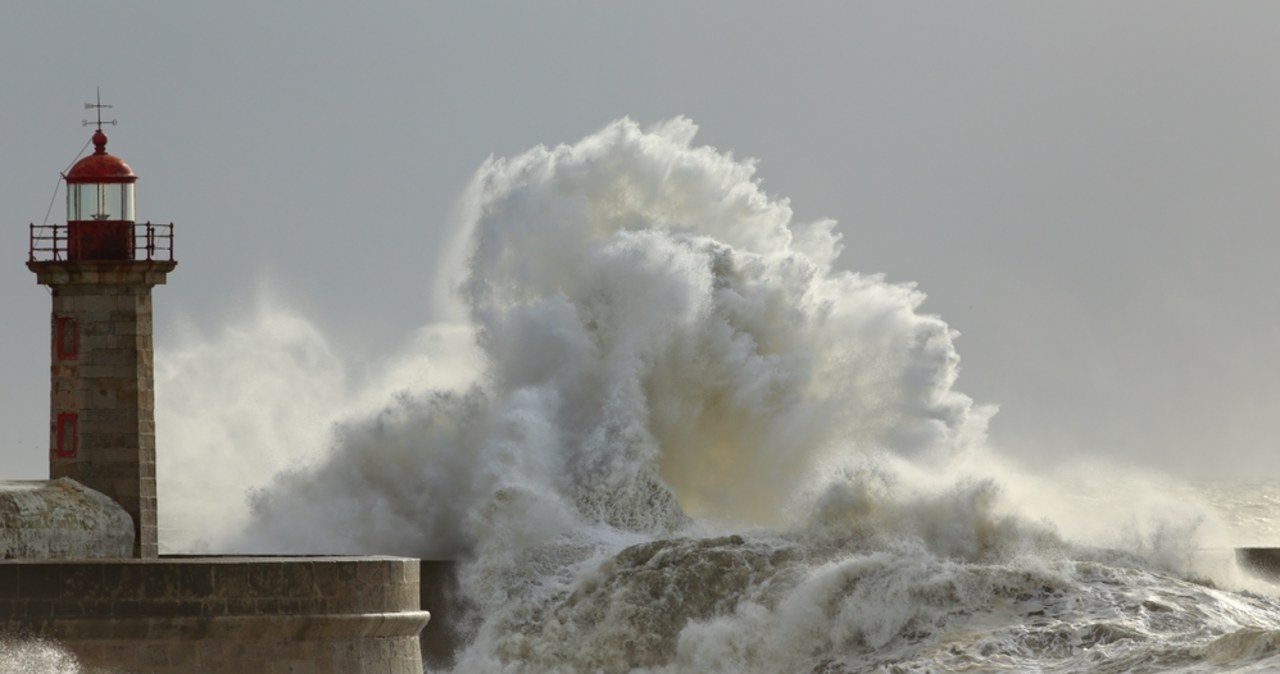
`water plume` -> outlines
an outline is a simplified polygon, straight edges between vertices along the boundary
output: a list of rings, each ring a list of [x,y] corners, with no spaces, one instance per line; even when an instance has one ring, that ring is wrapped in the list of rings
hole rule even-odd
[[[1051,522],[1074,507],[1043,493],[1053,479],[1033,480],[997,458],[986,445],[986,428],[993,411],[957,391],[956,333],[939,318],[919,311],[925,296],[913,286],[837,268],[842,243],[830,220],[797,221],[787,201],[765,193],[751,162],[694,142],[695,124],[680,117],[646,129],[625,118],[578,142],[485,161],[462,197],[453,252],[432,294],[449,298],[435,310],[455,322],[443,338],[419,341],[410,355],[356,386],[319,337],[295,326],[259,320],[260,334],[280,336],[286,385],[245,392],[239,411],[214,415],[206,436],[223,438],[225,452],[247,458],[257,478],[191,490],[207,503],[244,503],[234,525],[211,532],[212,546],[264,552],[361,552],[464,559],[461,584],[480,617],[455,671],[547,672],[868,671],[880,666],[980,666],[992,652],[1022,667],[1098,648],[1142,649],[1179,630],[1204,628],[1201,652],[1245,621],[1234,617],[1208,626],[1155,617],[1107,623],[1107,602],[1224,602],[1214,590],[1163,577],[1141,558],[1068,543]],[[190,350],[158,367],[163,386],[210,377],[228,388],[261,375],[256,347],[229,331],[203,356]],[[161,403],[160,423],[180,425],[218,405],[194,393]],[[281,435],[294,422],[275,414],[282,402],[310,411],[305,435]],[[1155,540],[1166,552],[1190,544],[1166,545],[1157,520],[1135,531],[1133,549]],[[1273,630],[1280,614],[1259,598],[1245,608]],[[199,363],[216,355],[235,365],[215,372]],[[198,509],[180,503],[167,522],[180,521]]]
[[[481,355],[473,389],[456,391],[433,386],[404,390],[397,401],[368,417],[340,421],[330,450],[257,492],[255,522],[246,540],[279,543],[282,532],[302,547],[333,547],[335,528],[356,547],[414,554],[468,554],[476,545],[474,520],[496,512],[495,498],[514,499],[548,525],[544,536],[598,524],[634,532],[673,532],[690,517],[775,525],[787,517],[796,493],[851,452],[882,451],[915,455],[948,454],[982,438],[988,413],[952,389],[958,362],[951,329],[939,319],[916,312],[924,296],[912,286],[832,268],[841,248],[831,221],[795,222],[787,200],[768,197],[756,179],[754,164],[691,142],[697,127],[680,117],[648,130],[624,119],[573,145],[534,149],[518,157],[486,161],[467,192],[461,233],[469,254],[442,282],[456,287]],[[310,335],[287,334],[291,364],[310,373],[311,384],[289,389],[293,409],[319,409],[316,419],[333,419],[340,404],[309,398],[341,388],[339,368]],[[270,438],[292,424],[286,419],[225,443],[315,447],[313,438]],[[243,413],[239,425],[262,417]]]

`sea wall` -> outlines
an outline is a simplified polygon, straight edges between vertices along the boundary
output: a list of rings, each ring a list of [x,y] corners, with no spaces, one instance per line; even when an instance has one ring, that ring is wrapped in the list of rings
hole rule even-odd
[[[421,647],[425,672],[447,671],[451,668],[458,651],[467,640],[472,614],[459,589],[456,560],[425,560],[420,561],[420,605],[432,613],[431,623],[421,634]]]
[[[86,670],[121,670],[143,674],[232,674],[292,672],[311,674],[342,674],[366,672],[420,674],[422,667],[419,635],[430,616],[419,605],[419,561],[387,557],[166,557],[157,559],[0,562],[0,634],[56,640],[73,652]]]

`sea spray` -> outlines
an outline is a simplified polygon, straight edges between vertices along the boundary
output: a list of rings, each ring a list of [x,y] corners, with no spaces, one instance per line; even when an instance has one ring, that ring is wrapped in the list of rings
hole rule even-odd
[[[156,366],[158,434],[166,448],[157,457],[161,546],[164,552],[249,552],[261,549],[322,549],[338,552],[352,552],[339,535],[318,541],[328,530],[310,530],[310,544],[289,538],[255,547],[232,542],[249,524],[253,495],[268,486],[277,475],[304,470],[325,461],[336,431],[356,433],[370,425],[352,426],[342,422],[371,415],[390,420],[409,413],[402,403],[408,391],[425,390],[425,384],[464,388],[472,375],[472,337],[468,328],[439,324],[426,327],[411,336],[405,349],[394,357],[359,372],[342,359],[319,331],[265,286],[248,312],[212,329],[182,321],[159,346]]]
[[[693,123],[678,118],[648,131],[625,119],[572,146],[537,148],[519,157],[487,161],[469,189],[459,236],[469,242],[468,255],[441,282],[457,288],[480,352],[473,387],[407,386],[382,411],[343,419],[334,411],[346,395],[341,371],[311,334],[286,335],[284,365],[299,373],[315,367],[317,377],[290,376],[275,390],[274,403],[243,393],[244,404],[311,410],[312,429],[337,430],[330,451],[315,452],[313,437],[272,438],[294,423],[247,411],[223,423],[265,427],[225,439],[225,452],[249,452],[279,463],[257,476],[293,467],[255,497],[259,515],[240,542],[248,547],[281,545],[277,523],[291,545],[329,548],[339,528],[356,548],[424,555],[470,553],[485,519],[509,509],[543,536],[600,527],[632,532],[674,532],[691,516],[746,524],[777,524],[795,516],[795,495],[858,452],[885,451],[915,456],[946,455],[981,441],[989,412],[952,389],[958,363],[951,330],[941,320],[915,311],[925,296],[912,287],[832,268],[840,247],[830,221],[794,223],[789,205],[760,189],[753,164],[693,143]],[[227,380],[259,381],[253,349],[223,340],[219,359],[179,348],[179,358],[165,361],[167,381],[191,376],[193,367],[215,368]],[[293,446],[284,454],[252,448],[255,436],[266,447]],[[385,514],[395,526],[372,524]],[[218,407],[196,400],[193,409]]]
[[[76,657],[64,647],[52,641],[40,639],[28,639],[6,634],[0,641],[0,674],[111,674],[107,672],[86,672],[80,665]]]
[[[208,502],[248,503],[243,526],[220,530],[209,545],[243,551],[391,553],[465,559],[460,578],[477,619],[457,672],[852,672],[880,667],[1074,670],[1111,657],[1139,666],[1202,663],[1238,641],[1250,644],[1236,666],[1266,661],[1280,612],[1269,599],[1236,596],[1167,575],[1137,556],[1067,542],[1044,517],[1067,509],[1043,492],[1052,479],[1007,489],[1001,479],[1018,474],[986,449],[985,429],[992,412],[954,389],[959,361],[948,325],[918,311],[924,296],[913,286],[836,268],[841,243],[830,221],[796,222],[786,200],[764,193],[752,163],[693,142],[696,126],[677,118],[646,130],[624,119],[577,143],[486,161],[464,195],[455,246],[438,285],[456,293],[439,313],[456,320],[470,347],[434,350],[355,388],[306,333],[284,343],[299,394],[247,398],[262,407],[222,421],[270,425],[276,406],[310,401],[328,442],[244,432],[223,450],[270,469],[196,494]],[[445,381],[420,376],[427,365],[450,361],[456,350],[474,369]],[[162,427],[220,408],[216,401],[161,410]],[[166,365],[167,381],[197,382],[200,368],[181,357]],[[256,368],[225,375],[224,391],[264,374]],[[1248,625],[1262,637],[1232,637]],[[235,362],[239,352],[221,347],[217,354]]]

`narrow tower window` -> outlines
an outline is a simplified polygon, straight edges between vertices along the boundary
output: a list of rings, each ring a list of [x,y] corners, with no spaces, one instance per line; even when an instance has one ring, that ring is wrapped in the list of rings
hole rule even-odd
[[[78,414],[71,412],[65,412],[57,414],[56,441],[55,452],[58,457],[67,458],[76,457],[78,449]]]
[[[55,323],[55,351],[58,360],[75,360],[78,355],[78,325],[74,318],[67,316],[57,316]]]

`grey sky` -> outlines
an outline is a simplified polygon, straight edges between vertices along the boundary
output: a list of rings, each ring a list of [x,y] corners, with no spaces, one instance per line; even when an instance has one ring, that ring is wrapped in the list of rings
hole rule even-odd
[[[102,3],[8,2],[0,14],[0,197],[10,233],[0,240],[0,288],[7,314],[2,326],[0,475],[43,476],[47,441],[48,297],[24,266],[27,222],[41,222],[58,176],[88,139],[82,105],[99,85],[121,126],[108,129],[112,149],[137,171],[139,219],[176,222],[179,268],[156,294],[157,346],[162,350],[180,320],[210,330],[242,313],[265,283],[319,325],[357,369],[400,347],[430,316],[428,288],[455,198],[481,160],[543,143],[572,142],[625,114],[644,124],[684,114],[702,126],[698,141],[758,159],[765,190],[790,198],[799,218],[835,217],[845,235],[844,267],[917,283],[930,296],[924,307],[962,331],[960,391],[1002,408],[991,429],[997,447],[1029,461],[1094,453],[1192,474],[1277,478],[1274,421],[1280,402],[1280,309],[1274,220],[1280,212],[1280,4],[1272,2],[1164,2],[504,3]],[[50,220],[64,218],[60,194]]]

